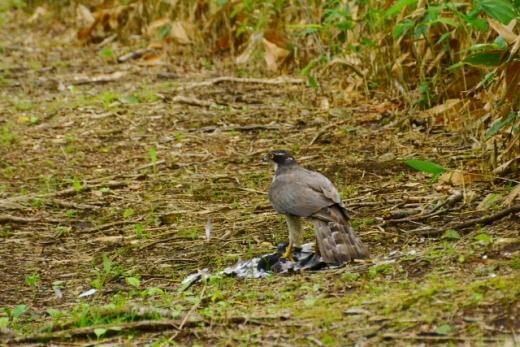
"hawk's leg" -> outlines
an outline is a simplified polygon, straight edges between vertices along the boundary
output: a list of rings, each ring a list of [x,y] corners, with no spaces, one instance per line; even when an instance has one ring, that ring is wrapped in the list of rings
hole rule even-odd
[[[302,242],[303,231],[302,233],[301,219],[298,217],[290,215],[286,215],[286,219],[288,227],[289,235],[289,243],[284,254],[283,254],[282,258],[292,260],[292,255],[294,246],[299,246]]]

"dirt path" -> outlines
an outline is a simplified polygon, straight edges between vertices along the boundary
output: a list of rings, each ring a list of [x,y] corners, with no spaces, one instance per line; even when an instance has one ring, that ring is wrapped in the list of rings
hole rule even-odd
[[[406,112],[391,102],[362,102],[352,106],[344,105],[333,79],[319,93],[294,80],[274,79],[274,84],[243,80],[214,80],[220,76],[234,76],[233,71],[183,59],[173,64],[143,67],[133,62],[118,64],[102,56],[96,48],[73,46],[59,47],[47,39],[23,32],[4,33],[0,80],[0,308],[24,307],[0,314],[0,341],[15,341],[50,326],[55,335],[33,337],[70,345],[67,335],[79,344],[99,338],[106,342],[139,344],[199,341],[202,345],[340,345],[356,343],[402,345],[425,343],[515,344],[515,334],[520,334],[520,246],[518,217],[508,216],[489,226],[467,228],[444,238],[428,238],[408,231],[427,226],[441,228],[494,211],[476,211],[476,206],[490,193],[507,196],[512,184],[480,182],[465,188],[465,198],[432,217],[404,222],[384,222],[390,211],[432,206],[449,198],[457,187],[441,187],[402,163],[405,158],[424,158],[454,169],[467,164],[475,154],[465,136],[402,121]],[[235,261],[272,251],[287,235],[283,218],[274,214],[265,194],[271,180],[271,169],[259,161],[266,151],[280,147],[294,151],[303,165],[323,172],[335,182],[353,213],[355,227],[371,249],[375,262],[324,272],[271,277],[263,280],[214,279],[179,293],[182,278],[198,269],[219,270]],[[213,224],[212,239],[206,243],[204,229],[209,218]],[[79,299],[80,294],[95,287],[97,294]],[[131,47],[112,47],[115,52],[126,51]]]

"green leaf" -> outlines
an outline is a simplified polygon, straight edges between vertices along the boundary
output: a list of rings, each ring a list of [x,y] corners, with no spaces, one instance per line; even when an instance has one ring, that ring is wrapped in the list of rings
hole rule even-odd
[[[126,280],[127,283],[132,286],[136,288],[138,288],[140,285],[140,280],[138,278],[134,277],[127,277]]]
[[[311,75],[309,75],[307,79],[308,84],[310,88],[317,89],[319,86],[319,84],[315,78]]]
[[[153,147],[149,149],[149,154],[150,162],[153,164],[157,163],[158,159],[157,151],[155,147]]]
[[[425,172],[435,175],[439,175],[447,171],[447,169],[435,163],[428,161],[415,159],[405,160],[405,164],[413,168],[418,171]]]
[[[170,35],[171,31],[172,28],[170,24],[166,24],[159,28],[159,35],[160,39],[164,39]]]
[[[108,330],[104,328],[97,328],[95,329],[94,330],[94,334],[99,338],[106,334]]]
[[[109,48],[103,48],[101,52],[101,55],[105,58],[110,58],[114,57],[114,55],[113,51]]]
[[[447,229],[449,230],[446,230],[442,238],[450,241],[459,240],[461,237],[459,233],[455,230],[451,229]]]
[[[484,245],[488,245],[492,243],[493,241],[493,237],[490,235],[486,233],[480,233],[474,237],[474,240]]]
[[[515,121],[517,117],[517,113],[513,112],[510,112],[507,116],[495,122],[487,131],[485,135],[486,139],[488,139],[496,134],[502,129],[505,127],[509,126],[511,124]]]
[[[438,326],[436,330],[436,333],[440,335],[446,335],[451,334],[454,330],[454,328],[449,324],[443,324],[439,326]]]
[[[502,24],[507,25],[514,19],[518,16],[515,9],[511,2],[507,0],[479,0],[477,3],[480,7],[486,14],[502,23]]]
[[[317,301],[317,298],[315,297],[306,297],[308,298],[304,299],[304,305],[307,307],[311,307],[315,305]]]
[[[80,180],[75,176],[72,179],[72,185],[75,191],[79,193],[82,189],[82,184]]]
[[[63,316],[63,312],[59,310],[51,308],[50,307],[47,311],[47,312],[51,317],[55,319],[60,317]]]
[[[384,13],[385,18],[386,17],[390,17],[399,14],[405,7],[409,6],[413,6],[415,7],[418,1],[419,0],[399,0]]]
[[[9,318],[7,317],[0,317],[0,329],[7,328],[9,324]]]
[[[405,19],[397,24],[394,29],[392,33],[392,37],[395,39],[398,39],[404,35],[412,28],[416,25],[414,21],[409,19]]]
[[[502,53],[493,53],[488,52],[484,53],[480,53],[474,54],[468,57],[464,60],[464,63],[472,65],[498,66],[500,63],[502,55]]]
[[[103,254],[103,269],[105,274],[107,274],[111,272],[112,268],[112,262],[110,258],[105,254]]]
[[[130,208],[128,208],[124,210],[123,214],[123,218],[126,219],[127,219],[133,216],[135,213],[134,209]]]
[[[28,309],[27,305],[21,304],[19,305],[18,305],[13,309],[12,314],[13,319],[17,319],[18,318],[25,313]]]

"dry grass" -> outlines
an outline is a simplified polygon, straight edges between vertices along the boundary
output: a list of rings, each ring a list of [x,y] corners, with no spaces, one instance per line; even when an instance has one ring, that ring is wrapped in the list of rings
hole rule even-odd
[[[140,65],[133,61],[119,65],[93,46],[60,46],[39,32],[13,25],[2,31],[3,53],[0,127],[0,213],[26,219],[24,224],[8,218],[0,225],[0,306],[6,308],[0,316],[2,342],[53,331],[55,335],[36,337],[67,345],[101,336],[97,342],[124,344],[168,343],[214,345],[309,345],[341,345],[346,343],[402,345],[425,342],[483,344],[515,343],[518,334],[519,268],[518,216],[513,215],[489,225],[460,230],[460,239],[428,238],[408,233],[419,226],[415,222],[381,226],[386,212],[433,204],[445,199],[453,188],[463,190],[465,200],[442,214],[419,222],[438,228],[498,209],[518,175],[513,172],[499,180],[471,182],[462,187],[431,183],[428,176],[410,170],[401,160],[414,157],[426,158],[453,169],[482,165],[479,150],[472,147],[470,139],[448,128],[409,119],[410,111],[398,102],[371,100],[348,106],[339,87],[342,78],[325,80],[319,92],[302,84],[271,85],[227,82],[186,89],[192,85],[236,72],[217,60],[209,65],[192,57],[170,56],[177,64]],[[325,173],[336,183],[353,212],[355,226],[374,254],[374,264],[352,265],[335,271],[271,277],[265,280],[240,280],[219,277],[180,293],[180,281],[191,272],[207,267],[213,272],[242,259],[269,252],[287,237],[283,219],[273,213],[264,194],[271,180],[270,168],[260,163],[260,155],[273,148],[286,148],[296,153],[302,164]],[[115,56],[139,47],[115,42],[108,45]],[[204,227],[209,217],[213,224],[213,238],[209,243],[204,240]],[[497,195],[485,211],[476,208],[490,193]],[[95,286],[99,290],[93,297],[79,298],[79,294]],[[389,263],[381,263],[394,250],[403,254]],[[27,311],[18,316],[11,311],[18,305],[27,305]],[[96,76],[115,79],[105,83],[94,83]],[[200,101],[188,106],[179,95]]]

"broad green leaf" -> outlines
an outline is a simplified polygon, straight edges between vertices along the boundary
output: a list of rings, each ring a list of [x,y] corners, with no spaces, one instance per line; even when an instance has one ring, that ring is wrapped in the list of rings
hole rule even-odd
[[[436,330],[436,333],[440,335],[446,335],[451,334],[454,330],[454,328],[449,324],[443,324],[439,326],[438,326]]]
[[[134,277],[127,277],[126,280],[127,283],[132,286],[136,288],[138,288],[140,285],[140,280],[138,278]]]
[[[57,309],[49,308],[47,311],[47,312],[52,318],[56,318],[55,319],[60,317],[63,316],[63,312]]]
[[[159,35],[160,39],[164,39],[170,35],[171,31],[172,28],[170,24],[166,24],[161,27],[160,27],[159,31]]]
[[[13,309],[12,314],[13,319],[16,319],[25,313],[28,309],[27,305],[23,304],[19,304],[21,305],[18,305]]]
[[[406,34],[409,30],[415,26],[415,22],[414,21],[409,19],[405,19],[397,24],[394,29],[392,33],[393,39],[397,39],[401,37]]]
[[[75,175],[72,179],[72,185],[75,191],[79,193],[82,189],[82,184],[80,180]]]
[[[490,235],[486,233],[480,233],[474,237],[474,240],[478,242],[479,243],[486,245],[491,244],[493,241],[493,237]]]
[[[452,229],[447,229],[449,230],[446,230],[443,236],[444,239],[452,241],[458,240],[462,237],[460,235],[457,231]]]
[[[317,89],[319,87],[319,83],[317,81],[312,75],[308,75],[307,80],[308,84],[310,88]]]
[[[415,7],[418,1],[419,0],[399,0],[385,12],[384,16],[386,17],[390,17],[399,14],[405,7],[409,6],[413,6]]]
[[[501,22],[502,24],[507,25],[514,19],[518,16],[515,9],[511,2],[507,0],[479,0],[477,3],[484,12],[491,17]]]
[[[123,214],[123,218],[126,219],[130,218],[131,217],[135,214],[135,210],[131,208],[128,208],[124,210]]]
[[[452,27],[456,27],[458,26],[458,22],[455,19],[447,17],[441,17],[437,19],[436,22],[442,23]]]
[[[405,164],[419,171],[424,172],[430,173],[435,175],[439,175],[447,171],[447,169],[435,163],[428,161],[415,159],[405,160]]]
[[[7,328],[9,324],[9,318],[7,317],[0,317],[0,329]]]
[[[488,139],[496,134],[502,129],[510,125],[516,120],[517,116],[517,114],[513,112],[511,112],[505,117],[495,122],[487,131],[485,136],[487,140]]]
[[[94,330],[94,334],[99,338],[106,334],[108,330],[104,328],[97,328],[95,329]]]
[[[471,55],[464,60],[464,63],[472,65],[496,66],[500,64],[502,53],[479,53]]]

